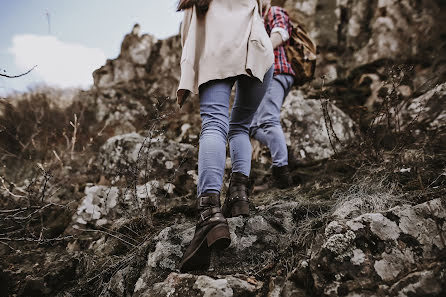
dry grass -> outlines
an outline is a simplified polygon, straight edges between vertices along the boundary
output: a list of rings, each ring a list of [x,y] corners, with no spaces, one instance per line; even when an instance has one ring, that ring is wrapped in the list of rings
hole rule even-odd
[[[407,201],[404,200],[402,194],[398,192],[398,185],[389,181],[388,175],[376,175],[376,168],[367,175],[353,181],[352,184],[347,191],[336,191],[333,195],[332,199],[336,201],[331,212],[336,216],[349,218],[366,213],[383,212],[397,205]]]

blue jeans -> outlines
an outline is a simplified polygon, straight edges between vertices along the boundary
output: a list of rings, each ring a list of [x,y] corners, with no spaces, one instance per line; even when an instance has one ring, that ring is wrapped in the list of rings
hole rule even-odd
[[[226,141],[229,140],[229,147],[232,164],[232,172],[239,172],[249,177],[252,151],[249,135],[250,124],[255,112],[264,96],[272,77],[273,67],[265,75],[263,81],[243,75],[219,80],[214,80],[203,84],[199,87],[200,111],[202,126],[199,143],[197,194],[208,193],[220,193],[222,185],[226,158]],[[229,102],[231,90],[236,82],[236,95],[231,114],[229,120]]]
[[[288,164],[288,155],[285,138],[280,121],[280,111],[285,98],[288,94],[294,82],[294,77],[287,74],[278,74],[273,77],[266,93],[253,119],[250,130],[250,135],[261,143],[269,148],[272,160],[272,165],[275,166],[280,167]]]

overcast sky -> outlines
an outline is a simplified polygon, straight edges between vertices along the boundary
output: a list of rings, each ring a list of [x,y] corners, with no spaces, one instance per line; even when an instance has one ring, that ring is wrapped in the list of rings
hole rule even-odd
[[[24,91],[29,87],[38,84],[45,84],[63,87],[88,87],[92,82],[91,72],[104,64],[107,58],[115,58],[119,53],[121,42],[125,34],[130,32],[135,23],[140,23],[142,33],[149,33],[161,39],[174,35],[178,33],[182,14],[175,11],[177,0],[32,0],[0,0],[0,69],[10,75],[18,74],[37,64],[36,69],[27,76],[13,79],[0,78],[0,95],[4,95],[13,91]]]

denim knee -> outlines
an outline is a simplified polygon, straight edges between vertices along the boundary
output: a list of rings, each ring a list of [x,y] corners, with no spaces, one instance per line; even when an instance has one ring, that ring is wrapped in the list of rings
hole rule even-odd
[[[242,134],[248,135],[246,136],[249,137],[249,126],[243,125],[237,125],[231,124],[230,127],[228,134],[228,140],[230,140],[235,136]]]
[[[200,137],[201,137],[209,135],[220,137],[225,143],[227,138],[229,129],[228,124],[222,121],[216,120],[206,120],[208,121],[203,121],[202,126],[201,134]]]
[[[280,127],[281,129],[281,124],[279,119],[276,120],[270,119],[267,121],[261,122],[259,126],[261,128],[265,130],[267,130],[274,127]]]

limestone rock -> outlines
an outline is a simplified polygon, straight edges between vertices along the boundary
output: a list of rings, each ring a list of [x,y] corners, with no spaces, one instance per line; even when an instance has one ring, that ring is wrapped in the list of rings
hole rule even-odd
[[[195,191],[196,182],[194,176],[194,172],[197,162],[197,150],[193,145],[179,143],[169,140],[162,136],[151,138],[150,135],[146,137],[136,133],[129,134],[119,135],[111,138],[101,147],[99,158],[103,173],[108,179],[114,181],[124,178],[137,184],[145,184],[150,181],[155,180],[160,182],[161,187],[170,184],[174,186],[164,190],[170,193],[175,193],[180,196],[191,194]]]
[[[404,129],[410,126],[424,127],[429,130],[435,130],[444,127],[446,124],[446,83],[438,85],[426,93],[418,97],[403,103],[399,108],[399,113],[398,115],[401,121],[401,128]]]
[[[353,127],[354,129],[354,123],[349,116],[332,104],[328,102],[328,110],[331,121],[330,135],[327,129],[330,125],[325,119],[322,107],[322,101],[315,99],[304,99],[302,91],[292,91],[287,97],[281,112],[282,124],[287,140],[287,144],[290,148],[294,158],[298,160],[316,160],[331,157],[334,153],[330,143],[330,137],[336,149],[341,149],[342,143],[346,143],[354,138]]]
[[[149,207],[160,207],[160,200],[157,195],[163,188],[159,181],[153,180],[144,185],[137,186],[135,191],[127,188],[123,188],[103,186],[87,186],[85,190],[86,195],[83,199],[76,212],[73,216],[73,221],[75,228],[83,228],[87,224],[93,225],[98,227],[112,224],[116,220],[123,217],[136,217],[146,215]],[[169,209],[173,206],[170,204]]]
[[[195,199],[188,196],[178,196],[173,194],[176,189],[175,185],[163,180],[152,180],[143,185],[136,185],[135,189],[110,186],[87,186],[85,190],[86,195],[83,199],[72,219],[74,228],[84,228],[87,223],[98,227],[107,225],[108,226],[116,222],[116,220],[122,218],[143,217],[147,217],[150,213],[169,212],[177,208],[187,208],[194,207],[195,203]]]
[[[350,220],[333,221],[327,226],[324,236],[319,236],[318,242],[319,248],[313,249],[310,261],[310,268],[316,290],[324,296],[368,296],[368,292],[379,292],[383,295],[411,296],[411,293],[426,292],[431,292],[432,296],[438,296],[443,288],[444,278],[441,274],[445,267],[444,259],[440,258],[446,249],[444,239],[446,232],[445,220],[446,216],[446,202],[442,199],[436,199],[415,206],[405,205],[395,207],[383,213],[368,213]],[[429,283],[429,287],[423,287]]]

